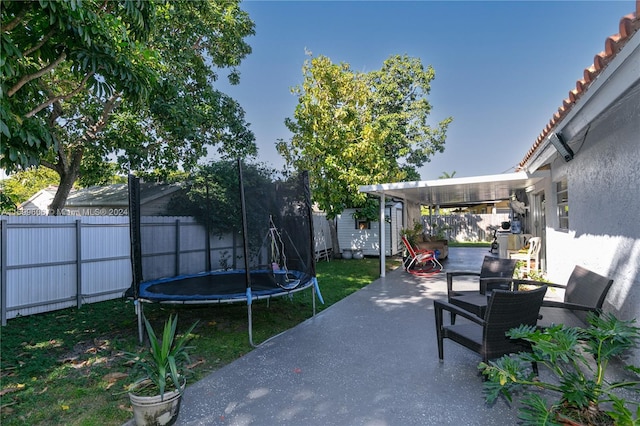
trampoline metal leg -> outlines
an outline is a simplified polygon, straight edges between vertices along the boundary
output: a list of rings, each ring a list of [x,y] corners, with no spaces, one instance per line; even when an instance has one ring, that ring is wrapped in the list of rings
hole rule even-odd
[[[312,309],[313,307],[312,315],[315,316],[316,312],[316,290],[315,285],[312,285]]]
[[[249,302],[247,306],[248,310],[248,326],[249,342],[252,347],[256,347],[256,346],[253,341],[252,330],[252,304],[250,303]]]
[[[142,325],[143,309],[142,304],[138,300],[134,300],[134,304],[136,313],[137,315],[138,329],[139,339],[139,343],[143,344],[143,323]]]

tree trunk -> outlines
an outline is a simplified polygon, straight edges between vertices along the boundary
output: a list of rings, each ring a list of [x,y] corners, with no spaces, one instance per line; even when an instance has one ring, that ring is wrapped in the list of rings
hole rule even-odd
[[[79,174],[77,170],[75,173],[72,171],[60,172],[60,182],[57,191],[51,204],[49,207],[49,215],[55,216],[64,215],[63,210],[66,204],[67,199]]]
[[[49,208],[49,215],[55,216],[62,215],[66,202],[75,182],[78,178],[80,174],[80,166],[84,151],[83,146],[78,146],[73,153],[69,162],[61,149],[58,154],[58,163],[51,167],[60,175],[60,182],[57,191]]]
[[[338,237],[337,232],[337,227],[336,220],[335,218],[330,220],[328,219],[331,238],[333,258],[337,258],[340,257],[340,249]]]
[[[89,125],[80,139],[78,144],[69,148],[70,158],[67,155],[64,146],[58,146],[58,160],[56,164],[52,164],[42,161],[42,164],[56,171],[60,177],[60,184],[52,202],[49,208],[49,215],[57,216],[63,214],[64,207],[74,184],[80,175],[80,169],[85,147],[95,142],[106,124],[113,111],[118,107],[121,102],[120,93],[114,93],[105,103],[100,118],[97,122]],[[49,126],[53,129],[56,125],[56,121],[62,114],[62,109],[58,100],[56,101],[52,112],[49,118]],[[83,81],[87,81],[88,75],[87,75]]]

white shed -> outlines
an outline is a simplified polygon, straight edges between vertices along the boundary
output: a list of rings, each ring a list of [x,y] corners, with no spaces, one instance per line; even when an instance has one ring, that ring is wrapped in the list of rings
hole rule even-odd
[[[380,250],[380,227],[378,222],[357,219],[353,216],[357,209],[350,208],[344,210],[341,214],[336,217],[336,226],[339,245],[341,253],[346,249],[357,250],[361,250],[365,256],[379,256]],[[385,213],[386,220],[385,227],[385,255],[392,256],[400,252],[401,248],[400,231],[403,225],[402,216],[402,203],[397,203],[386,206]]]

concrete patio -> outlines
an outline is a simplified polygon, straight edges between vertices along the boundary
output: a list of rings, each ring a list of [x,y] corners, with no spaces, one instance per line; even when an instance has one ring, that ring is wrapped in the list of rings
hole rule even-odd
[[[445,362],[438,361],[432,300],[446,297],[445,273],[426,278],[413,276],[398,269],[339,302],[296,327],[271,339],[245,356],[189,386],[185,392],[177,425],[380,425],[455,425],[517,424],[517,409],[500,401],[491,408],[485,404],[482,391],[482,380],[476,368],[480,359],[478,355],[454,343],[445,341]],[[486,248],[452,248],[444,267],[448,270],[479,270],[484,256],[489,254]]]

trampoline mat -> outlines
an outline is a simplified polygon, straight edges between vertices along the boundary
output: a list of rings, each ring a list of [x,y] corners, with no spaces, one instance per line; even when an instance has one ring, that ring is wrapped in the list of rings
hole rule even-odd
[[[246,277],[244,269],[234,271],[220,271],[188,276],[182,276],[145,282],[140,284],[140,297],[152,300],[187,300],[246,299],[247,295],[246,288]],[[255,296],[268,295],[274,295],[308,287],[312,283],[310,275],[297,271],[290,271],[286,274],[275,274],[270,271],[250,271],[251,285],[251,294]]]

